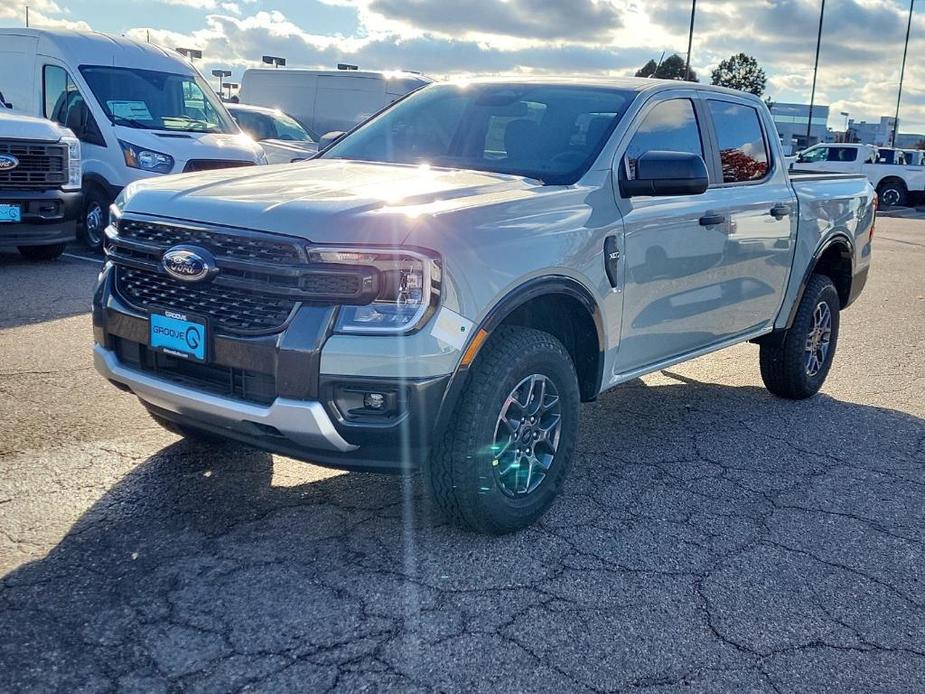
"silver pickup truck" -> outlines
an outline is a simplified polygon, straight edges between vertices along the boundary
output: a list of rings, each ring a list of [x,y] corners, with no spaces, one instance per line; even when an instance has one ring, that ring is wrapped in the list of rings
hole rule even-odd
[[[335,142],[316,159],[298,164],[167,177],[128,185],[112,208],[106,243],[107,261],[94,297],[95,362],[99,372],[120,388],[135,394],[161,425],[186,437],[228,437],[265,450],[347,470],[423,471],[438,506],[458,524],[487,533],[510,532],[532,523],[549,507],[563,483],[577,440],[580,404],[625,381],[741,342],[756,343],[764,384],[779,397],[798,399],[815,395],[830,371],[839,334],[839,313],[855,300],[867,280],[878,198],[864,176],[788,175],[772,120],[763,102],[747,94],[695,84],[641,80],[545,80],[438,83],[411,94]]]

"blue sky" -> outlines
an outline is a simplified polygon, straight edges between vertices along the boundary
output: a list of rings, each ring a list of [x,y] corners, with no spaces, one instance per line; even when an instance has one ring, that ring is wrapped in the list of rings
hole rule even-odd
[[[466,74],[547,73],[611,75],[631,74],[649,58],[686,50],[690,0],[0,0],[0,25],[21,25],[26,3],[30,6],[33,26],[73,26],[150,39],[163,45],[196,47],[204,51],[203,72],[219,66],[232,68],[236,78],[265,53],[287,56],[291,65],[331,68],[337,62],[353,62],[370,69],[415,69],[437,77]],[[875,120],[894,111],[909,0],[828,0],[817,103],[831,106],[830,126],[843,128],[842,110],[859,119]],[[768,95],[778,101],[808,102],[820,0],[699,0],[693,64],[703,80],[721,59],[740,50],[755,55],[769,74]],[[917,58],[925,48],[925,6],[915,19],[904,93],[902,131],[925,132],[925,67]]]

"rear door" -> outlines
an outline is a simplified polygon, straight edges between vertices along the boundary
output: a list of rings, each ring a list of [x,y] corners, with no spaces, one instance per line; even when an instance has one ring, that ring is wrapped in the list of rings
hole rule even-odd
[[[728,220],[727,235],[719,271],[724,290],[723,319],[729,336],[755,331],[769,324],[777,314],[790,272],[797,227],[796,199],[783,162],[775,160],[776,151],[772,148],[768,130],[759,108],[748,100],[722,96],[706,98],[715,153],[722,178],[711,187],[723,199],[716,207]],[[845,150],[839,156],[857,155],[857,148],[830,147],[828,151]]]

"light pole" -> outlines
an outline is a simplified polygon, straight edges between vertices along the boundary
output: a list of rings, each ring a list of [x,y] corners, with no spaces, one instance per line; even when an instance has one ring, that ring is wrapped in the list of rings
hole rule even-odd
[[[191,61],[195,59],[202,59],[203,54],[201,50],[198,49],[184,48],[177,47],[179,48],[174,49],[179,53],[186,56]]]
[[[230,100],[232,95],[231,93],[232,89],[236,89],[239,87],[239,83],[229,82],[223,82],[222,87],[228,89],[228,94],[227,99]]]
[[[914,6],[915,0],[910,0],[910,6],[905,43],[900,78],[895,116],[894,120],[893,133],[891,140],[891,146],[895,147],[898,131],[900,106],[902,95],[902,90],[910,37]]]
[[[846,112],[842,112],[839,114],[845,118],[845,137],[844,142],[847,143],[849,142],[849,133],[850,113]]]
[[[696,7],[696,0],[692,0],[691,19],[690,18],[689,40],[685,68],[685,80],[690,82],[690,66],[695,19]]]
[[[219,87],[218,93],[221,97],[223,88],[222,83],[223,79],[231,76],[232,72],[230,70],[214,69],[211,72],[212,76],[218,78]]]
[[[817,79],[821,42],[823,27],[825,4],[825,0],[821,0],[821,5],[815,59],[810,105],[807,129],[807,146],[810,145],[809,141],[811,137],[812,120],[813,116],[815,94]]]
[[[263,63],[272,65],[277,68],[281,66],[286,66],[287,63],[286,58],[277,56],[264,55],[262,58]]]

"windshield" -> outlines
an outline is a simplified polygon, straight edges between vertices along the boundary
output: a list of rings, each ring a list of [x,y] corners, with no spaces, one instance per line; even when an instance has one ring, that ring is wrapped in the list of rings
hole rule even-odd
[[[273,139],[287,141],[314,142],[309,135],[298,122],[282,112],[267,113],[238,108],[232,108],[232,115],[242,129],[257,141]]]
[[[587,171],[635,95],[634,91],[574,85],[485,84],[467,85],[441,84],[427,87],[398,102],[328,149],[324,157],[378,162],[423,164],[513,174],[539,179],[548,184],[572,184]]]
[[[238,129],[218,99],[200,76],[138,69],[101,66],[82,66],[80,70],[107,117],[115,124],[136,128],[190,132],[237,133]]]

